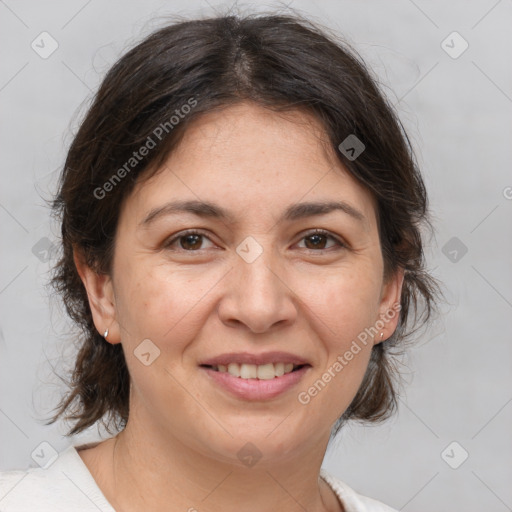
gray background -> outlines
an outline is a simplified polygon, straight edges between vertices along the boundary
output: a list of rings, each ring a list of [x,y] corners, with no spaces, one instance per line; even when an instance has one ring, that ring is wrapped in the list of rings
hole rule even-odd
[[[410,135],[429,189],[436,231],[427,251],[429,266],[444,284],[447,299],[442,316],[418,341],[407,358],[406,386],[398,415],[380,427],[348,426],[329,450],[323,466],[357,490],[404,511],[512,511],[512,442],[510,434],[512,419],[511,355],[512,309],[511,235],[512,193],[511,153],[512,69],[510,65],[512,6],[511,0],[451,1],[309,1],[289,2],[293,8],[344,35],[374,69]],[[62,355],[71,362],[74,348],[65,340],[71,325],[44,287],[53,260],[51,246],[59,234],[43,200],[51,196],[67,147],[92,94],[109,67],[125,48],[163,23],[161,16],[211,14],[232,4],[212,1],[55,1],[49,2],[0,0],[1,63],[0,100],[2,107],[0,221],[3,240],[0,277],[0,469],[22,468],[35,464],[30,455],[44,440],[57,450],[98,436],[94,430],[74,439],[63,437],[67,425],[44,426],[40,418],[47,417],[63,388],[52,369],[62,370]],[[39,44],[39,52],[51,49],[51,41],[40,33],[46,31],[58,42],[58,49],[44,60],[30,45]],[[470,47],[455,59],[465,43],[455,36],[446,37],[456,30]],[[253,9],[261,10],[283,5],[267,1]],[[251,3],[239,3],[240,10],[252,9]]]

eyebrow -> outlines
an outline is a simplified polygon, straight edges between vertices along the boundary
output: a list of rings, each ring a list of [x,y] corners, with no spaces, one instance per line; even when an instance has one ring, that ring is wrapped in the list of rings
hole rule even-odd
[[[205,218],[212,218],[222,220],[227,222],[236,223],[236,216],[220,206],[210,202],[205,202],[194,200],[168,202],[167,203],[150,211],[140,223],[139,226],[145,228],[157,219],[167,215],[182,213],[190,213]],[[367,219],[361,212],[349,204],[343,201],[326,201],[322,202],[306,202],[294,204],[288,207],[277,222],[287,221],[291,221],[314,216],[327,214],[333,211],[341,211],[358,221],[364,223]]]

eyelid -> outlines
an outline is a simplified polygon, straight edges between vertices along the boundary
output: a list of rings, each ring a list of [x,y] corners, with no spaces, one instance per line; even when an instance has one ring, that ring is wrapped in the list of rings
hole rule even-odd
[[[300,237],[299,242],[308,236],[317,235],[323,235],[335,241],[340,248],[348,248],[348,244],[344,240],[327,230],[320,228],[316,228],[303,232]],[[206,232],[200,229],[192,228],[177,233],[164,241],[163,246],[165,248],[169,247],[181,238],[190,235],[201,235],[214,243],[210,238]],[[307,250],[313,252],[321,253],[330,250],[328,249],[306,249]],[[185,252],[199,252],[205,249],[200,249],[193,251],[182,250]]]
[[[320,228],[316,228],[302,233],[299,241],[301,241],[305,238],[316,234],[325,236],[333,240],[337,243],[340,248],[348,248],[348,244],[340,237],[334,234],[327,230]],[[318,252],[320,253],[324,251],[328,251],[330,249],[320,249],[316,250],[312,249],[305,249],[314,252]]]
[[[200,235],[208,239],[213,243],[215,243],[211,239],[206,233],[206,232],[200,229],[192,228],[177,233],[166,239],[163,243],[163,247],[166,248],[170,246],[176,242],[181,238],[190,235]],[[185,252],[198,252],[204,249],[200,249],[195,251],[188,251],[182,250]]]

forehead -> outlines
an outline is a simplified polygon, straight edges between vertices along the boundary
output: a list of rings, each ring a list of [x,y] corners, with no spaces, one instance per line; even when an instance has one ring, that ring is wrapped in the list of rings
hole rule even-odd
[[[337,158],[319,121],[305,111],[275,112],[252,103],[243,103],[217,111],[204,114],[191,123],[180,142],[161,167],[149,180],[141,182],[130,199],[131,213],[141,216],[149,209],[173,200],[180,199],[214,202],[223,206],[239,218],[249,215],[279,217],[282,210],[292,204],[304,201],[344,200],[358,209],[370,220],[375,215],[375,206],[372,195],[352,176]]]
[[[336,159],[330,146],[327,135],[320,123],[313,115],[303,110],[294,110],[279,112],[265,108],[253,102],[243,102],[232,106],[203,114],[189,126],[181,143],[176,149],[174,156],[179,157],[180,153],[188,151],[192,144],[200,151],[187,155],[187,159],[202,158],[206,152],[215,161],[223,159],[224,165],[228,159],[236,166],[237,157],[245,159],[245,165],[251,165],[247,158],[251,156],[257,157],[258,165],[270,161],[276,166],[278,162],[301,159],[306,165],[315,161],[335,165]]]

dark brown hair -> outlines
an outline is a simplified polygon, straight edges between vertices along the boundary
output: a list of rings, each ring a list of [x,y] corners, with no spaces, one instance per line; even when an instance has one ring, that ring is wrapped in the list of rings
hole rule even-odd
[[[110,273],[114,242],[121,206],[137,182],[152,175],[181,139],[188,125],[203,113],[219,110],[243,101],[251,101],[277,112],[300,110],[309,112],[321,123],[340,161],[373,195],[377,203],[380,237],[386,276],[401,268],[405,269],[399,324],[391,338],[373,347],[369,365],[357,395],[333,429],[335,434],[346,420],[377,421],[385,419],[397,408],[397,375],[394,365],[395,352],[403,349],[406,337],[429,320],[435,307],[437,283],[425,270],[420,227],[428,224],[426,191],[408,138],[400,122],[358,54],[328,30],[298,16],[250,14],[245,16],[230,15],[181,21],[158,30],[125,54],[110,70],[103,81],[70,147],[60,179],[58,194],[52,204],[54,214],[61,220],[62,254],[54,269],[51,283],[62,298],[69,315],[81,329],[80,344],[68,394],[63,398],[51,423],[64,414],[75,423],[68,435],[75,434],[101,420],[106,427],[125,428],[129,412],[129,376],[121,344],[111,345],[96,331],[84,286],[77,272],[73,258],[73,249],[78,250],[87,264],[98,273]],[[355,135],[366,147],[355,160],[337,148],[349,135]],[[150,139],[156,146],[136,161],[130,160]]]

